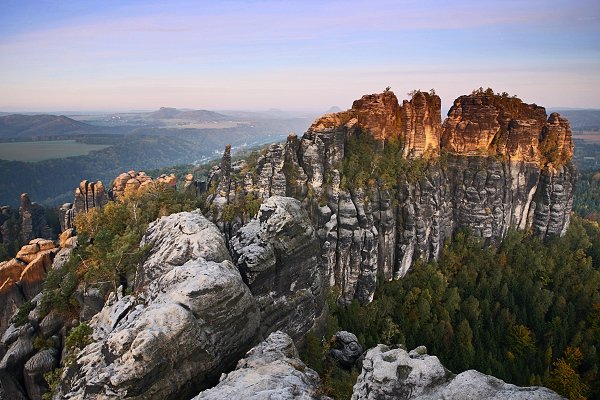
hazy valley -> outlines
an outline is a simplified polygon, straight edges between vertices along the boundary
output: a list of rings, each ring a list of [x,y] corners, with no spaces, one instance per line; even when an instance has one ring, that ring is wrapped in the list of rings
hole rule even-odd
[[[38,202],[52,207],[72,200],[72,189],[83,179],[109,181],[124,170],[152,169],[182,164],[200,164],[219,157],[225,145],[230,144],[238,151],[282,140],[291,132],[303,132],[314,116],[274,111],[262,113],[232,112],[232,116],[204,110],[180,110],[163,108],[154,112],[118,114],[75,115],[71,117],[48,115],[0,115],[0,204],[17,205],[20,192],[27,192]],[[68,141],[68,146],[57,145],[56,141]],[[2,159],[4,153],[9,160]],[[83,155],[68,156],[79,153]]]

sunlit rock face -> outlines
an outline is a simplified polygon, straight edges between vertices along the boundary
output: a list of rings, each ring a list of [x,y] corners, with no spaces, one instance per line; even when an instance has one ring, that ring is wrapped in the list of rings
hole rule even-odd
[[[463,96],[455,100],[443,125],[443,132],[441,140],[442,148],[452,154],[472,156],[480,155],[499,156],[508,161],[520,161],[542,165],[549,163],[564,164],[572,159],[573,149],[570,126],[567,120],[554,113],[547,117],[545,109],[534,104],[523,103],[519,98],[497,95],[489,91],[482,91]]]
[[[137,172],[132,170],[120,174],[113,181],[108,192],[102,181],[92,182],[87,180],[83,180],[73,193],[75,193],[73,203],[65,203],[59,209],[59,219],[62,231],[73,228],[75,217],[79,214],[86,213],[96,208],[101,209],[108,204],[109,201],[120,201],[129,195],[135,195],[160,185],[166,188],[175,188],[177,181],[176,175],[172,174],[168,175],[164,174],[155,179],[148,175],[142,171]]]
[[[8,261],[0,262],[0,305],[0,336],[4,334],[10,323],[11,318],[22,304],[33,299],[41,291],[43,283],[52,266],[55,255],[60,249],[56,247],[53,241],[39,238],[30,241],[29,244],[23,246],[14,258]]]
[[[320,244],[320,261],[329,285],[339,288],[341,301],[370,302],[379,276],[390,279],[403,277],[416,259],[430,260],[438,257],[445,241],[459,228],[467,228],[488,243],[499,244],[511,228],[531,231],[542,237],[564,234],[569,224],[576,172],[572,164],[573,144],[568,121],[555,113],[547,117],[544,107],[527,104],[516,98],[481,90],[457,98],[442,124],[440,98],[433,93],[413,92],[410,99],[400,103],[392,91],[363,96],[347,111],[322,116],[313,123],[301,138],[291,134],[285,144],[272,145],[260,157],[254,169],[248,168],[235,175],[229,158],[224,157],[220,169],[226,173],[214,175],[213,187],[219,189],[212,197],[214,207],[211,217],[230,238],[245,222],[242,217],[223,223],[223,206],[235,204],[247,196],[262,199],[274,194],[292,196],[300,200],[314,224]],[[396,143],[400,157],[410,164],[422,166],[416,173],[399,173],[392,184],[375,175],[363,187],[349,186],[341,166],[350,157],[349,142],[366,134],[373,143],[373,159],[391,143]]]

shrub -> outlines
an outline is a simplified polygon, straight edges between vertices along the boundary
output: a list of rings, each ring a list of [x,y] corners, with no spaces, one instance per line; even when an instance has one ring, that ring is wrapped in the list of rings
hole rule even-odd
[[[28,316],[29,314],[35,307],[31,301],[26,301],[26,302],[22,304],[19,308],[18,312],[16,314],[13,318],[13,322],[16,326],[20,326],[25,325],[28,321]]]
[[[77,348],[81,349],[92,342],[92,336],[93,331],[91,327],[85,323],[81,323],[70,331],[65,341],[65,350],[70,351]]]

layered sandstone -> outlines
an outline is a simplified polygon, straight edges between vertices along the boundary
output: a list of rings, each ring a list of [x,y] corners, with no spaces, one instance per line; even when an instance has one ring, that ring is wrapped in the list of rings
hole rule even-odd
[[[86,213],[95,208],[101,209],[110,201],[119,201],[129,194],[137,194],[154,187],[158,185],[163,185],[167,187],[176,187],[177,179],[174,174],[167,175],[163,174],[156,179],[154,179],[142,171],[138,172],[132,170],[126,173],[123,173],[116,177],[111,186],[111,190],[107,193],[102,181],[92,182],[85,180],[80,183],[79,187],[75,189],[75,195],[73,203],[66,203],[61,206],[59,210],[59,220],[63,231],[73,228],[74,218],[81,213]]]
[[[527,387],[519,387],[505,382],[492,376],[486,375],[474,370],[470,370],[454,375],[443,366],[437,357],[428,355],[425,347],[421,346],[409,352],[399,348],[391,349],[387,346],[381,344],[367,352],[362,366],[362,370],[353,389],[352,400],[386,400],[409,399],[429,400],[440,399],[490,399],[499,400],[503,399],[522,400],[559,400],[564,399],[556,393],[546,388],[537,386]]]
[[[119,291],[111,294],[103,309],[91,319],[94,341],[77,354],[77,361],[63,372],[58,394],[54,397],[97,399],[150,398],[173,399],[188,398],[205,388],[224,371],[235,364],[251,346],[256,343],[260,317],[255,300],[231,260],[220,231],[198,212],[184,212],[164,217],[150,224],[142,243],[149,245],[150,255],[143,265],[144,277],[139,283],[135,294],[125,296]]]
[[[73,227],[73,223],[76,216],[81,213],[86,213],[95,208],[101,208],[105,206],[110,199],[110,197],[101,181],[93,182],[84,179],[75,190],[75,194],[73,203],[66,203],[61,206],[59,210],[59,218],[61,226],[61,230],[64,231]]]
[[[573,143],[571,139],[571,131],[567,120],[554,113],[548,118],[543,107],[524,103],[519,98],[495,94],[488,89],[487,91],[477,91],[469,95],[462,96],[456,99],[443,126],[442,148],[452,154],[472,156],[481,155],[497,156],[514,162],[519,161],[545,166],[548,162],[563,165],[571,160],[573,152]]]
[[[0,337],[9,325],[9,321],[18,309],[20,305],[27,301],[31,300],[40,292],[47,273],[50,269],[55,255],[59,250],[55,245],[53,241],[39,238],[30,241],[28,245],[23,246],[13,259],[0,263],[0,304],[4,304],[0,311]]]
[[[154,179],[142,171],[137,172],[132,170],[121,174],[113,181],[111,193],[114,199],[116,200],[120,199],[129,194],[137,193],[149,189],[157,184],[163,184],[169,187],[175,187],[177,180],[174,174],[167,175],[163,174],[156,179]]]
[[[252,199],[263,200],[272,194],[297,197],[308,212],[317,231],[321,247],[320,262],[330,285],[340,288],[342,301],[359,300],[367,303],[373,297],[378,275],[388,279],[403,277],[417,257],[424,260],[438,257],[444,242],[459,228],[467,228],[487,242],[499,244],[510,228],[529,229],[541,237],[564,234],[569,224],[576,173],[571,162],[573,147],[568,121],[555,113],[548,118],[543,107],[526,104],[516,98],[481,90],[458,98],[442,125],[439,97],[432,93],[414,92],[410,100],[399,103],[392,92],[364,96],[348,111],[325,115],[314,122],[301,139],[291,134],[286,143],[271,145],[252,168],[235,173],[227,157],[210,182],[214,194],[209,197],[211,216],[229,238],[251,217],[244,207],[236,207]],[[395,183],[372,176],[369,184],[354,187],[346,182],[341,167],[344,159],[350,158],[348,143],[361,135],[369,135],[373,143],[373,156],[393,142],[403,158],[407,160],[408,170],[392,177]],[[421,169],[412,171],[410,165],[417,162]],[[232,215],[223,213],[223,209],[237,211]]]
[[[20,197],[20,206],[18,211],[13,209],[9,206],[4,206],[0,207],[0,244],[11,245],[15,243],[24,244],[35,238],[51,239],[53,235],[52,229],[48,226],[44,208],[31,200],[27,193],[22,193]]]

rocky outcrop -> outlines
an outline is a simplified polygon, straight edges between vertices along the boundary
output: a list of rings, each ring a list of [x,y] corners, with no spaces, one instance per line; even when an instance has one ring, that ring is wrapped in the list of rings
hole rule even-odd
[[[124,198],[127,194],[140,193],[151,188],[161,185],[170,188],[175,188],[177,181],[176,175],[172,174],[168,175],[164,174],[155,179],[148,175],[143,171],[137,172],[132,170],[116,177],[113,182],[110,191],[107,193],[102,181],[92,182],[85,180],[80,183],[79,187],[75,189],[75,195],[73,203],[65,203],[59,209],[59,218],[62,231],[73,228],[73,223],[76,216],[81,213],[86,213],[95,208],[102,208],[110,201],[118,201]]]
[[[73,223],[76,216],[81,213],[86,213],[95,208],[102,208],[107,204],[110,199],[110,197],[101,181],[93,182],[85,180],[80,183],[79,187],[75,189],[75,194],[73,203],[66,203],[61,206],[59,210],[59,219],[62,232],[73,227]]]
[[[73,237],[64,239],[59,250],[51,240],[35,239],[19,251],[16,258],[6,263],[0,264],[0,279],[7,278],[0,287],[0,304],[4,304],[0,312],[0,398],[40,400],[49,387],[42,375],[58,366],[61,350],[64,344],[65,322],[56,312],[42,313],[41,300],[42,296],[41,292],[42,286],[50,269],[60,269],[68,259],[76,243]],[[16,318],[17,309],[20,315]]]
[[[353,389],[352,400],[390,400],[413,399],[431,400],[442,399],[512,399],[516,400],[553,399],[559,400],[563,398],[551,390],[541,387],[520,387],[506,383],[499,379],[471,370],[455,375],[446,369],[435,356],[427,356],[425,347],[421,346],[410,352],[400,349],[391,349],[383,344],[368,351],[364,360],[362,370]]]
[[[78,354],[76,362],[63,373],[61,387],[56,397],[96,399],[123,398],[155,398],[172,399],[190,396],[205,388],[225,370],[231,366],[256,342],[260,315],[255,301],[228,254],[221,233],[198,212],[187,212],[162,218],[151,224],[143,241],[151,246],[151,254],[143,269],[145,273],[136,295],[112,294],[101,312],[92,318],[94,343],[87,346]]]
[[[168,187],[175,187],[177,180],[174,174],[167,175],[163,174],[156,179],[154,179],[142,171],[137,172],[132,170],[128,172],[120,174],[113,182],[111,191],[112,197],[116,200],[123,198],[127,194],[143,191],[158,184],[162,184]]]
[[[563,165],[571,160],[573,153],[573,143],[571,139],[571,131],[567,120],[554,113],[547,119],[545,108],[532,104],[527,104],[515,97],[510,97],[506,94],[496,95],[489,89],[485,91],[477,91],[472,94],[459,97],[454,103],[443,126],[442,148],[450,153],[469,156],[480,155],[498,156],[513,162],[526,162],[543,166],[548,164]]]
[[[49,227],[46,221],[45,212],[43,207],[31,201],[29,196],[26,192],[21,195],[21,202],[19,210],[20,220],[20,235],[19,239],[21,243],[26,243],[35,238],[52,239],[52,231]]]
[[[23,246],[14,258],[8,261],[0,263],[0,305],[0,337],[9,326],[9,322],[21,304],[31,300],[40,292],[47,273],[51,268],[55,254],[59,251],[53,241],[44,239],[32,239],[28,245]]]
[[[58,367],[58,350],[54,348],[48,348],[37,353],[26,362],[24,366],[24,382],[26,391],[30,400],[41,400],[44,393],[48,392],[48,385],[43,375]]]
[[[20,206],[18,211],[13,209],[9,206],[4,206],[0,207],[0,244],[4,244],[8,247],[17,246],[24,244],[35,238],[52,239],[53,233],[47,222],[44,208],[31,200],[27,193],[22,193],[20,199]]]
[[[343,367],[349,369],[353,366],[362,355],[363,352],[362,347],[359,343],[357,337],[352,333],[345,331],[339,331],[334,335],[331,348],[328,355],[339,364]]]
[[[234,236],[246,220],[251,218],[242,206],[250,199],[262,201],[272,194],[292,196],[300,200],[315,226],[321,249],[320,260],[326,273],[329,285],[339,287],[343,303],[357,299],[363,303],[372,300],[379,276],[390,279],[403,277],[416,259],[437,259],[445,241],[459,228],[468,228],[486,243],[499,244],[510,228],[529,229],[542,238],[565,233],[569,224],[576,172],[571,162],[573,146],[568,121],[556,114],[546,118],[545,109],[536,105],[529,105],[516,98],[481,90],[457,99],[442,125],[440,114],[440,99],[433,93],[414,92],[411,99],[399,104],[392,91],[366,96],[355,102],[350,110],[323,116],[313,123],[301,139],[291,134],[285,144],[271,145],[254,166],[235,172],[226,156],[218,170],[228,171],[225,184],[217,173],[210,182],[214,195],[209,197],[211,217],[229,238]],[[394,157],[395,167],[382,176],[375,174],[374,165],[382,157]],[[348,168],[361,168],[365,183],[358,186],[349,181]],[[358,139],[361,147],[373,146],[349,164]]]
[[[199,196],[204,193],[205,193],[207,189],[205,181],[195,180],[193,174],[186,174],[184,182],[182,189],[184,193],[194,196]]]
[[[221,377],[219,384],[214,387],[199,394],[192,400],[229,400],[234,399],[265,400],[269,399],[288,400],[298,399],[325,400],[330,399],[320,394],[320,380],[318,374],[306,366],[299,358],[298,353],[291,338],[287,335],[279,331],[273,333],[264,341],[249,351],[244,358],[239,361],[235,370]]]
[[[39,307],[41,294],[31,299],[32,310],[25,317],[26,322],[18,326],[13,322],[0,338],[0,352],[3,356],[0,360],[0,399],[20,399],[41,400],[43,394],[49,389],[43,375],[58,366],[60,350],[65,339],[61,334],[64,322],[56,314],[52,313],[44,317],[41,313]]]
[[[303,210],[299,201],[288,197],[272,196],[262,204],[257,217],[242,227],[230,241],[231,253],[244,281],[249,287],[258,305],[261,315],[261,333],[263,337],[278,329],[288,334],[297,342],[324,316],[326,283],[319,262],[319,242],[307,212]]]

